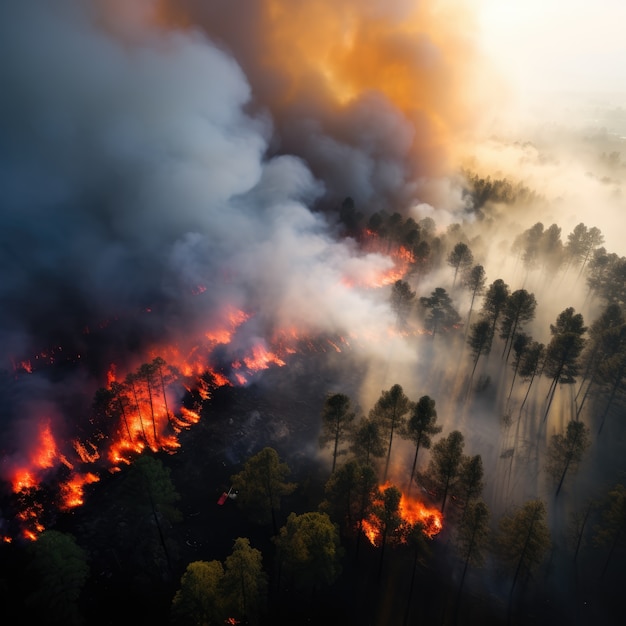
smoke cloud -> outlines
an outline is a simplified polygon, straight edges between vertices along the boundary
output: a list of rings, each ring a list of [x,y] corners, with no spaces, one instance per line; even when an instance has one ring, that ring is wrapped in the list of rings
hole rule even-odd
[[[394,323],[386,299],[360,286],[394,266],[386,255],[362,252],[353,240],[340,239],[333,211],[349,195],[362,211],[405,210],[419,202],[439,202],[443,193],[435,182],[447,172],[452,134],[467,132],[476,116],[463,93],[477,56],[467,34],[470,15],[463,3],[356,2],[336,3],[247,2],[244,9],[235,3],[26,1],[0,7],[0,68],[4,93],[0,107],[0,268],[0,337],[4,370],[11,373],[35,369],[17,382],[2,425],[14,447],[21,445],[12,423],[14,416],[29,417],[32,405],[49,404],[60,432],[70,438],[73,418],[64,412],[88,411],[93,390],[104,383],[104,373],[111,363],[141,363],[143,348],[155,342],[185,341],[226,317],[230,306],[256,314],[250,332],[257,338],[269,337],[274,329],[295,327],[304,332],[358,333]],[[54,381],[41,382],[36,360],[47,363],[84,361],[85,372],[56,373]],[[115,330],[99,341],[93,335],[113,324]],[[20,397],[41,398],[24,406]]]

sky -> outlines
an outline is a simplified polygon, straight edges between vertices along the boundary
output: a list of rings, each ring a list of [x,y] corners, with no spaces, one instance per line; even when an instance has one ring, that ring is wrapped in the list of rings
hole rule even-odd
[[[626,90],[626,42],[623,27],[626,22],[626,3],[620,0],[598,0],[594,3],[582,0],[485,0],[480,11],[481,39],[486,50],[493,60],[511,80],[522,96],[538,91],[611,92]]]

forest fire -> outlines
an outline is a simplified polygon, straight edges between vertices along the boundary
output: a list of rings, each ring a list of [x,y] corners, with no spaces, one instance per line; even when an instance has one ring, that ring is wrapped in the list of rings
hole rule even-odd
[[[418,523],[422,524],[422,531],[424,535],[431,539],[441,532],[443,525],[443,516],[438,509],[429,507],[416,498],[402,492],[397,513],[403,521],[397,532],[398,540],[402,543],[406,542],[405,530]],[[372,513],[365,519],[361,520],[361,527],[364,534],[373,546],[380,547],[383,540],[383,524],[380,518]],[[379,486],[379,498],[375,503],[383,505],[382,494],[392,484],[388,482]]]

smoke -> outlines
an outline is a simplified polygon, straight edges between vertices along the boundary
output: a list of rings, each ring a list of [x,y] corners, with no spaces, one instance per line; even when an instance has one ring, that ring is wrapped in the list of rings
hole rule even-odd
[[[387,256],[362,252],[353,240],[340,239],[333,211],[348,194],[362,211],[405,210],[421,202],[441,202],[442,190],[432,191],[449,166],[451,134],[468,131],[475,116],[462,95],[475,58],[467,29],[469,14],[460,4],[395,2],[299,3],[247,2],[245,9],[232,3],[94,2],[29,0],[0,7],[0,73],[3,77],[3,97],[0,103],[0,268],[0,337],[3,347],[3,368],[10,372],[35,369],[31,376],[21,376],[3,420],[3,430],[13,431],[12,419],[33,415],[32,405],[50,402],[59,433],[71,438],[72,418],[64,412],[89,411],[89,402],[111,362],[141,362],[143,349],[155,342],[184,341],[223,320],[229,306],[256,314],[249,333],[265,339],[277,328],[297,327],[300,332],[359,334],[394,323],[385,297],[361,287],[394,265]],[[58,370],[53,380],[42,383],[37,363],[81,363],[86,371]],[[24,405],[19,399],[31,396],[39,401]]]

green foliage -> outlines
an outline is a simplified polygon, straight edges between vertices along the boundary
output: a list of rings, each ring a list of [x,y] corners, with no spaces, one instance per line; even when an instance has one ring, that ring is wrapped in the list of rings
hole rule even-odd
[[[170,614],[171,623],[180,626],[211,626],[222,624],[226,616],[221,587],[224,575],[223,565],[217,560],[209,561],[196,561],[189,563],[181,579],[179,588],[176,592],[173,599]]]
[[[324,585],[329,585],[333,583],[341,572],[341,559],[343,555],[343,550],[340,544],[338,528],[326,513],[316,512],[310,512],[299,515],[292,512],[288,517],[286,525],[281,528],[279,534],[275,539],[279,552],[279,557],[288,575],[293,576],[295,581],[302,586],[315,586],[320,583]]]
[[[79,600],[89,574],[87,553],[76,542],[74,536],[54,530],[47,530],[40,535],[35,542],[28,546],[30,561],[28,568],[29,588],[33,589],[27,599],[26,619],[30,623],[41,623],[71,626],[83,624],[83,620],[79,607]]]
[[[224,564],[225,568],[222,584],[224,599],[229,615],[252,624],[257,624],[266,608],[268,580],[262,565],[262,555],[260,551],[251,547],[249,539],[240,537],[235,540],[232,552],[226,559]]]
[[[281,462],[275,448],[266,447],[246,461],[242,470],[230,478],[233,489],[237,491],[237,503],[250,517],[259,523],[263,524],[271,522],[276,526],[275,514],[280,508],[281,498],[291,494],[296,488],[296,484],[285,482],[291,471],[287,464]]]

